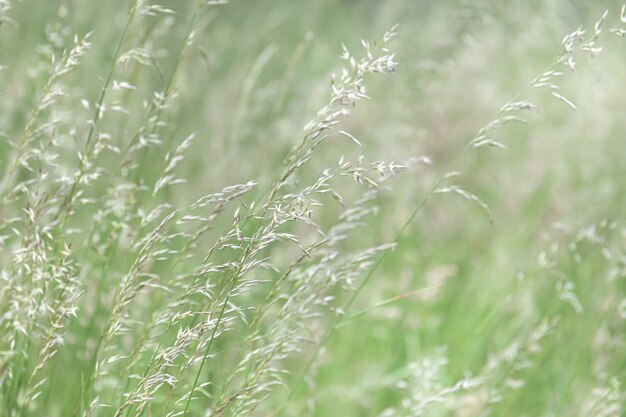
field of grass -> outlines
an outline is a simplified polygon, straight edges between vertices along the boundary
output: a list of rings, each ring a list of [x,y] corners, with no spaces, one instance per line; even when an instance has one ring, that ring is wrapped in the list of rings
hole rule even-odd
[[[213,1],[179,0],[0,0],[0,417],[409,416],[555,416],[605,417],[626,415],[626,41],[626,8],[616,1],[324,0]]]

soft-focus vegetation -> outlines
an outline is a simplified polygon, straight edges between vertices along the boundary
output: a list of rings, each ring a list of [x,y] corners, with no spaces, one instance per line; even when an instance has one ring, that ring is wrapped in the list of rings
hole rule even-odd
[[[617,416],[626,414],[626,136],[626,9],[610,1],[526,1],[322,0],[314,1],[0,0],[0,417],[139,416]]]

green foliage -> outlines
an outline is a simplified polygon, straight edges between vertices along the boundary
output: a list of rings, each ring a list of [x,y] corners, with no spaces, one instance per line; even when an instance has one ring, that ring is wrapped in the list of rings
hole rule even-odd
[[[0,416],[280,416],[284,415],[415,416],[560,415],[623,416],[625,407],[626,239],[623,149],[626,107],[623,94],[626,12],[589,2],[349,1],[173,1],[0,1],[0,171]]]

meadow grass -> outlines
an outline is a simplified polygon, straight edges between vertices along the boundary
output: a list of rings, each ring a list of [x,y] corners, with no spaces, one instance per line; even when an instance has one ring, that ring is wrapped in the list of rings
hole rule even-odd
[[[597,2],[528,2],[505,5],[497,2],[329,1],[309,2],[177,1],[0,1],[1,78],[0,207],[0,416],[418,416],[542,415],[613,416],[625,414],[626,235],[623,151],[626,8]]]

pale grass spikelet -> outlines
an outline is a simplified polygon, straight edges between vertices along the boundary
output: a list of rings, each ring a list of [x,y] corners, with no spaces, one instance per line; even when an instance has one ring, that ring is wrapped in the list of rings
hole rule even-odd
[[[298,194],[281,196],[279,192],[286,180],[312,157],[313,151],[325,137],[324,131],[331,128],[339,122],[338,117],[346,114],[341,107],[354,102],[360,97],[358,92],[353,93],[346,89],[332,84],[333,95],[329,104],[318,112],[318,117],[307,124],[300,142],[293,150],[288,160],[289,164],[271,190],[258,220],[263,222],[267,211],[274,213],[263,226],[261,222],[250,238],[239,238],[244,248],[240,260],[233,265],[234,271],[224,297],[216,326],[221,326],[221,320],[227,317],[226,303],[232,303],[235,297],[256,285],[254,281],[246,281],[244,276],[258,267],[270,267],[264,258],[254,260],[273,244],[284,240],[296,243],[307,253],[299,244],[296,236],[277,232],[278,228],[289,222],[302,222],[316,228],[315,224],[308,220],[309,207],[314,207],[316,201],[304,202],[317,192],[327,192],[326,183],[332,176],[329,171],[309,188]],[[350,77],[350,72],[345,71],[341,81],[346,87],[353,82],[362,91],[362,81],[360,77],[367,71],[377,71],[384,67],[383,62],[373,58],[368,50],[368,58],[363,59],[360,66],[353,66],[353,76],[357,77],[355,82]],[[200,362],[200,370],[209,356],[211,344],[216,336],[218,327],[215,328]],[[197,387],[194,383],[187,397],[184,414],[186,414]],[[256,394],[260,395],[273,384],[263,384],[255,388]],[[233,409],[241,412],[250,409],[246,400]],[[356,258],[351,265],[357,265],[368,259],[369,255],[363,255]],[[391,62],[392,58],[386,57],[385,62]],[[352,269],[352,266],[345,266],[346,270]],[[245,392],[251,392],[246,387]],[[251,396],[250,400],[256,397]]]
[[[492,222],[503,213],[461,176],[472,172],[453,158],[440,175],[437,162],[449,156],[447,146],[428,149],[434,160],[407,146],[386,146],[397,130],[383,132],[369,117],[414,117],[415,106],[395,106],[383,113],[365,102],[378,91],[368,78],[397,72],[396,53],[389,49],[397,24],[376,41],[361,40],[359,54],[340,43],[340,67],[318,97],[306,72],[299,70],[325,54],[308,30],[290,57],[284,54],[292,39],[266,38],[292,18],[287,7],[256,21],[220,0],[183,3],[131,0],[125,9],[94,8],[106,22],[90,22],[92,13],[74,15],[64,2],[23,40],[45,39],[33,49],[3,58],[2,141],[0,147],[0,407],[2,417],[71,416],[95,417],[292,415],[355,412],[383,416],[453,415],[459,417],[495,415],[522,402],[564,340],[576,340],[582,353],[573,360],[591,378],[571,385],[572,412],[605,416],[622,413],[623,389],[615,367],[621,357],[626,304],[622,288],[626,265],[621,222],[611,219],[553,230],[538,255],[508,259],[534,242],[546,220],[562,213],[561,193],[542,206],[561,181],[596,183],[566,159],[528,210],[538,232],[525,229],[492,252],[491,235],[507,229],[503,222],[485,233],[479,221],[462,234],[438,220],[446,211],[414,224],[434,195],[455,194],[479,207]],[[491,147],[506,149],[508,129],[530,122],[540,110],[525,93],[538,92],[577,108],[561,89],[567,70],[577,68],[579,53],[596,57],[603,51],[605,32],[624,37],[626,20],[623,6],[619,26],[609,28],[612,15],[606,11],[588,31],[580,28],[564,37],[556,60],[460,146],[457,158],[479,159]],[[429,119],[419,119],[447,135],[456,113],[425,96]],[[11,2],[0,0],[0,23],[11,23]],[[473,7],[463,8],[463,31],[473,30]],[[9,52],[20,32],[1,26]],[[457,51],[441,47],[441,59],[452,66]],[[616,198],[611,187],[602,197],[608,212]],[[15,3],[15,16],[28,16],[28,5]],[[95,32],[77,37],[70,22]],[[541,394],[536,410],[555,406]],[[237,19],[269,25],[250,30]],[[316,103],[309,121],[299,119],[311,103]],[[408,77],[401,80],[402,93],[413,93]],[[399,196],[389,192],[403,183],[409,188]],[[397,201],[419,198],[408,210]],[[480,21],[487,29],[493,16],[485,14]],[[382,153],[370,154],[377,137]],[[412,140],[416,122],[406,126]],[[583,279],[592,270],[593,286]],[[478,248],[465,254],[468,241]],[[244,42],[240,34],[256,34]]]
[[[626,4],[623,4],[620,11],[620,25],[609,30],[617,36],[618,36],[622,38],[626,37]]]
[[[53,54],[53,67],[32,110],[21,136],[16,143],[12,143],[13,151],[9,165],[0,184],[0,207],[6,204],[22,189],[21,184],[14,188],[13,183],[20,167],[32,170],[32,160],[37,156],[33,151],[35,141],[59,122],[52,120],[45,121],[39,120],[47,108],[56,103],[65,96],[64,89],[58,85],[61,78],[74,70],[80,63],[81,59],[91,47],[90,38],[92,33],[88,33],[83,38],[74,37],[73,47],[68,51],[64,51],[60,59],[56,59]]]
[[[174,178],[173,172],[179,162],[183,160],[185,151],[190,147],[195,137],[195,132],[183,140],[172,155],[167,154],[165,160],[166,158],[167,165],[161,177],[157,181],[154,186],[152,195],[154,195],[161,189],[166,186],[184,183],[186,180]]]
[[[290,265],[273,287],[265,303],[265,307],[257,312],[252,323],[253,331],[245,342],[258,347],[245,355],[241,360],[236,370],[226,383],[230,386],[240,373],[246,376],[232,395],[226,395],[227,391],[222,391],[221,403],[216,410],[227,408],[233,409],[232,415],[244,415],[255,408],[272,386],[282,382],[282,373],[278,365],[280,361],[301,350],[306,340],[307,327],[306,323],[317,319],[321,310],[328,308],[334,298],[327,295],[334,286],[351,286],[361,270],[368,269],[370,262],[381,250],[388,250],[389,246],[374,248],[345,256],[340,253],[338,244],[347,238],[347,233],[364,225],[362,221],[365,217],[374,214],[376,210],[368,206],[376,195],[369,191],[352,208],[346,208],[339,218],[339,223],[303,251],[302,255]],[[261,322],[270,318],[273,322],[265,335],[257,329]],[[278,312],[266,318],[270,306],[278,306]]]
[[[619,415],[623,414],[624,408],[624,394],[621,388],[621,384],[618,377],[611,377],[600,385],[592,389],[588,397],[583,404],[579,415],[583,416],[606,417]]]

